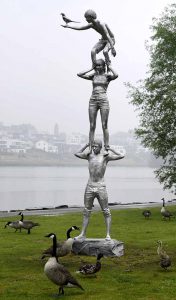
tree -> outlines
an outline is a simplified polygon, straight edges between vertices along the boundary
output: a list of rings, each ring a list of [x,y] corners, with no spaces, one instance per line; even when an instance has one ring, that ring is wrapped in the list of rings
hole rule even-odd
[[[161,164],[160,168],[155,171],[156,175],[160,182],[164,184],[164,189],[172,189],[172,191],[176,193],[176,4],[172,4],[165,8],[164,12],[159,19],[153,19],[152,32],[151,40],[147,46],[150,57],[149,69],[144,80],[138,82],[136,87],[128,83],[128,87],[130,102],[135,106],[139,113],[139,127],[135,130],[135,134],[140,138],[143,145],[151,149],[156,158],[162,158],[163,163]]]

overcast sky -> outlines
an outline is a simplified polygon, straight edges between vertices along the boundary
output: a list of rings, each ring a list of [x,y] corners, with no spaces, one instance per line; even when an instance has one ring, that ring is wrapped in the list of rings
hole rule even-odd
[[[89,133],[88,104],[92,89],[91,82],[77,77],[77,73],[90,67],[91,63],[90,53],[92,48],[101,36],[91,29],[84,31],[76,31],[64,28],[60,26],[63,22],[59,13],[63,12],[69,17],[86,25],[84,14],[87,9],[92,9],[96,11],[98,19],[108,24],[115,36],[117,56],[112,58],[112,64],[119,74],[119,78],[109,84],[108,95],[110,104],[109,127],[110,134],[120,131],[127,131],[136,127],[138,123],[136,114],[127,97],[127,90],[123,82],[134,83],[138,80],[144,78],[150,58],[145,48],[145,42],[151,35],[150,27],[153,17],[159,17],[166,6],[174,2],[169,0],[85,0],[0,0],[0,69],[0,121],[7,125],[13,124],[30,123],[40,130],[44,130],[52,133],[55,123],[58,123],[60,131],[71,132]],[[101,132],[100,116],[98,115],[97,133]],[[97,57],[103,57],[102,53]]]

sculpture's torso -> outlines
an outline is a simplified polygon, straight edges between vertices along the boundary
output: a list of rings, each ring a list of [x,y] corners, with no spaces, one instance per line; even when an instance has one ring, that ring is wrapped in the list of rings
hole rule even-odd
[[[114,38],[114,36],[110,29],[106,23],[102,23],[101,21],[97,20],[93,22],[95,23],[93,25],[92,23],[92,28],[99,33],[102,37],[102,39],[107,41],[107,34],[108,34],[110,38]]]
[[[96,155],[94,154],[90,154],[89,159],[89,172],[90,176],[89,179],[89,183],[94,184],[104,184],[104,176],[106,169],[107,162],[106,157],[102,154],[101,153]]]
[[[92,97],[97,96],[95,97],[100,96],[106,93],[109,82],[107,79],[107,75],[105,74],[99,75],[101,74],[95,74],[92,81],[93,86]]]

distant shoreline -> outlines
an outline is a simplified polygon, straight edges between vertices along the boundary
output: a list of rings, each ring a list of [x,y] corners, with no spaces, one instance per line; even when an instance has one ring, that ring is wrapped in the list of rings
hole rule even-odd
[[[0,217],[18,216],[17,215],[18,212],[22,211],[27,215],[60,215],[68,213],[82,212],[83,208],[83,206],[72,206],[62,205],[58,207],[54,207],[32,208],[27,208],[23,210],[18,209],[16,210],[4,211],[0,211]],[[136,203],[138,202],[131,203],[127,203],[123,204],[113,202],[115,203],[109,203],[109,206],[110,210],[118,210],[132,208],[136,208],[157,207],[161,207],[163,203],[158,202],[154,202]],[[169,206],[176,205],[176,199],[174,199],[167,202],[167,206]],[[101,211],[99,205],[95,205],[93,209],[93,211]]]
[[[50,161],[40,162],[14,161],[13,162],[9,161],[0,161],[0,168],[3,167],[83,167],[87,166],[87,162],[85,161],[82,162],[82,161],[78,163],[77,161],[73,162],[74,161],[66,162],[52,162]],[[137,167],[142,168],[146,167],[152,169],[156,169],[157,167],[144,164],[139,164],[124,162],[126,163],[119,162],[118,165],[118,167],[124,167],[135,168]],[[117,167],[117,165],[113,162],[111,162],[110,166],[113,167]]]
[[[87,162],[83,160],[74,159],[62,159],[60,158],[56,159],[30,158],[21,158],[13,157],[10,159],[3,157],[3,159],[0,155],[0,167],[51,167],[70,167],[83,166],[87,165]],[[133,160],[126,158],[125,159],[118,162],[118,167],[147,167],[155,169],[159,167],[156,165],[150,165],[144,161],[144,162]],[[111,166],[117,166],[116,162],[111,162]]]

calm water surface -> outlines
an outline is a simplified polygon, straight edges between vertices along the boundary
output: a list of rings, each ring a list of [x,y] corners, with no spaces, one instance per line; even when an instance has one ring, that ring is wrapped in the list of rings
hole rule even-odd
[[[66,204],[70,206],[75,205],[83,205],[84,192],[88,178],[88,171],[87,166],[83,166],[79,167],[0,167],[0,210],[21,209],[39,207],[53,207]],[[173,199],[173,195],[168,192],[163,192],[162,187],[155,178],[153,173],[153,169],[145,167],[140,167],[136,168],[132,167],[117,167],[109,165],[106,171],[105,177],[109,198],[109,202],[119,202],[123,203],[142,202],[147,202],[151,201],[160,202],[162,197],[166,197],[167,200]]]

